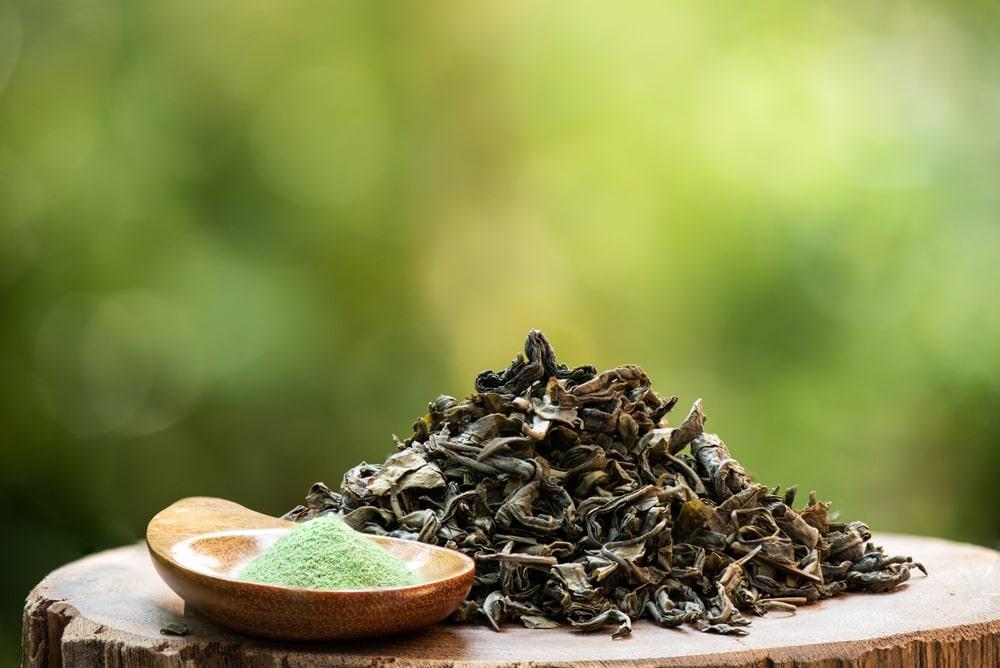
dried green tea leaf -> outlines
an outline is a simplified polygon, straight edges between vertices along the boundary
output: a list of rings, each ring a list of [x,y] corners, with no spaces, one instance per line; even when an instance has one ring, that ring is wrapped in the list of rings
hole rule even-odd
[[[183,636],[189,634],[189,629],[185,624],[177,622],[166,622],[160,627],[160,632],[162,635]]]
[[[520,354],[503,370],[481,372],[474,381],[474,392],[462,400],[444,394],[431,401],[405,441],[394,440],[396,451],[382,464],[362,463],[345,473],[339,493],[318,482],[286,518],[301,522],[322,513],[336,513],[356,530],[431,543],[456,549],[475,559],[478,570],[468,599],[453,616],[454,621],[482,621],[498,631],[505,622],[519,622],[531,628],[549,628],[566,623],[583,632],[614,626],[614,638],[629,634],[633,619],[649,619],[663,627],[691,626],[703,632],[742,635],[750,619],[743,613],[792,612],[794,607],[849,591],[881,592],[893,589],[922,567],[907,557],[889,556],[870,542],[871,532],[863,522],[839,523],[830,519],[829,505],[810,493],[806,507],[795,509],[796,486],[781,494],[753,481],[718,435],[703,431],[707,420],[700,398],[677,427],[666,420],[678,397],[658,395],[641,367],[625,364],[598,374],[592,365],[571,368],[558,363],[551,345],[540,332],[531,331]]]
[[[539,615],[521,615],[519,619],[527,629],[546,629],[557,628],[561,625],[557,622],[547,617]]]

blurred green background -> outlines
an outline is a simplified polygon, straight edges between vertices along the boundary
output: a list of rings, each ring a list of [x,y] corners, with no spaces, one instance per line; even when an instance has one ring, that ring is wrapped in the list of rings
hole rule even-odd
[[[478,370],[506,366],[531,326],[544,329],[565,363],[642,363],[661,393],[704,399],[711,426],[760,480],[817,490],[848,518],[864,518],[877,531],[903,531],[996,545],[1000,536],[996,475],[1000,468],[1000,225],[1000,48],[998,3],[725,3],[245,3],[12,2],[0,0],[0,507],[5,536],[0,558],[0,657],[16,661],[22,598],[49,570],[89,552],[137,540],[154,512],[186,494],[218,495],[276,515],[297,504],[315,479],[337,484],[343,471],[360,460],[381,461],[437,393],[466,394]]]

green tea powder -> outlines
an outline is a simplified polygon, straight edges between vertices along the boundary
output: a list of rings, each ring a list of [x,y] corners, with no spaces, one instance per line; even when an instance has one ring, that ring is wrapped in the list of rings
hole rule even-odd
[[[355,531],[341,521],[330,516],[322,516],[297,525],[270,548],[255,558],[239,573],[238,578],[245,581],[313,589],[357,589],[402,586],[416,584],[416,578],[402,561],[365,536]]]

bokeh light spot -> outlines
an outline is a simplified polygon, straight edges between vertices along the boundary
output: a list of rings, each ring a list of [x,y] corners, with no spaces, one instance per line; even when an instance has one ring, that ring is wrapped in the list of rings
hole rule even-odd
[[[297,74],[267,94],[253,133],[257,169],[266,182],[280,194],[297,203],[326,208],[348,207],[371,196],[384,171],[389,142],[389,131],[384,104],[372,72],[359,61],[348,61],[329,66],[316,67]]]

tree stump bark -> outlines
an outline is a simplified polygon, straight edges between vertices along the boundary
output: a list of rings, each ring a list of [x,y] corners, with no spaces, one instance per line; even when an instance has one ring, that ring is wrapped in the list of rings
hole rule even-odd
[[[930,576],[916,575],[894,593],[846,595],[799,609],[794,616],[776,613],[754,620],[748,636],[739,638],[703,634],[690,629],[665,629],[638,622],[631,637],[616,641],[604,634],[578,634],[568,629],[530,630],[510,625],[498,634],[482,626],[442,624],[409,636],[351,642],[320,644],[279,643],[238,635],[191,612],[156,576],[143,544],[96,554],[56,570],[32,591],[25,606],[22,636],[22,665],[26,667],[246,666],[255,667],[381,666],[391,664],[395,667],[529,666],[544,665],[605,666],[612,662],[640,666],[1000,666],[1000,553],[989,549],[928,538],[879,535],[889,552],[910,554],[927,565]],[[160,635],[163,624],[181,622],[190,632],[182,637]]]

